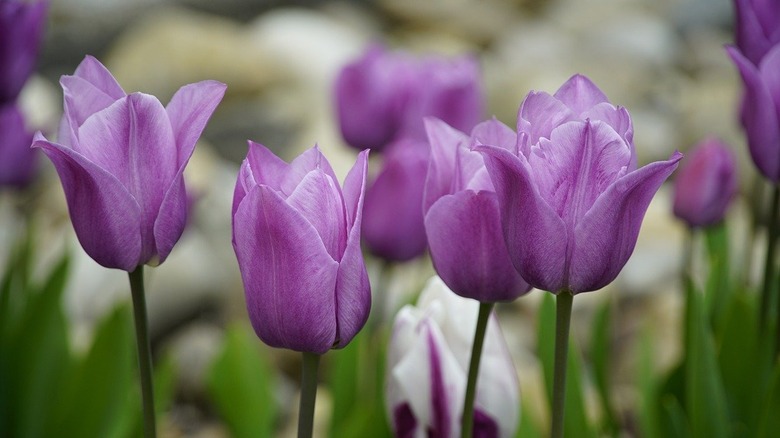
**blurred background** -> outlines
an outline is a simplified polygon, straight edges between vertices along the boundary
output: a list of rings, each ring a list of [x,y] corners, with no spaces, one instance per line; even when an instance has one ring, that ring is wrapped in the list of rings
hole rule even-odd
[[[47,30],[37,73],[27,84],[20,99],[32,129],[54,134],[62,112],[59,75],[71,74],[86,54],[94,55],[104,63],[127,92],[142,91],[156,95],[164,104],[182,84],[213,78],[228,84],[227,95],[210,121],[186,172],[189,190],[196,199],[187,230],[163,267],[148,270],[148,301],[154,359],[169,358],[173,368],[172,401],[160,426],[163,436],[226,437],[232,434],[208,393],[208,374],[225,341],[225,328],[235,324],[248,326],[241,280],[231,245],[230,216],[232,193],[239,164],[245,155],[247,138],[264,144],[288,160],[317,142],[342,178],[354,160],[355,152],[343,143],[334,114],[333,82],[340,68],[374,42],[418,53],[474,54],[482,68],[489,114],[513,127],[521,99],[531,90],[555,91],[569,76],[580,72],[591,78],[614,103],[627,107],[632,117],[640,165],[667,157],[675,150],[683,151],[707,135],[716,135],[731,145],[746,176],[751,167],[736,115],[740,89],[737,73],[722,47],[732,41],[732,4],[727,0],[455,0],[311,1],[239,0],[51,0]],[[572,335],[581,339],[598,303],[610,300],[614,310],[613,390],[622,409],[629,410],[635,397],[629,379],[635,356],[630,353],[640,327],[652,321],[656,342],[656,366],[666,368],[679,356],[678,328],[682,299],[677,287],[684,227],[671,216],[671,190],[664,186],[649,208],[635,253],[617,281],[601,292],[577,296]],[[31,211],[36,231],[35,272],[47,272],[66,250],[72,258],[62,303],[70,327],[68,338],[76,352],[90,348],[96,325],[120,302],[130,301],[125,272],[101,268],[81,250],[72,229],[60,183],[48,160],[40,159],[41,172],[33,187],[22,197],[0,192],[0,248],[10,248],[24,226],[18,207]],[[541,292],[537,291],[497,310],[518,369],[523,400],[533,416],[544,418],[543,403],[533,402],[545,391],[534,351],[535,312]],[[298,355],[282,350],[269,350],[256,339],[257,348],[278,369],[276,397],[280,408],[279,433],[292,433],[297,391]],[[433,271],[426,257],[391,268],[385,319],[389,321],[395,308],[418,291]],[[747,234],[748,217],[743,196],[731,212],[733,241],[741,242]],[[327,389],[321,389],[317,421],[327,422],[330,415]],[[753,249],[738,244],[734,259],[749,259]],[[370,275],[378,277],[381,262],[368,258]],[[752,180],[741,181],[744,194],[751,190]],[[0,251],[0,264],[5,265],[9,252]]]

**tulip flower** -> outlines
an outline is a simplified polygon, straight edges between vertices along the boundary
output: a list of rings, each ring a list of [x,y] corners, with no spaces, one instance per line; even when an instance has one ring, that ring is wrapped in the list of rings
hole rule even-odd
[[[401,309],[396,316],[388,351],[386,385],[386,407],[393,431],[396,437],[431,436],[448,438],[460,436],[460,421],[466,374],[471,350],[471,340],[476,324],[477,302],[459,297],[452,293],[438,277],[432,277],[415,306],[408,305]],[[495,315],[491,314],[486,333],[484,351],[484,365],[479,372],[473,433],[476,437],[514,437],[519,418],[519,393],[516,372]]]
[[[389,146],[382,157],[383,163],[381,171],[366,190],[363,223],[363,237],[367,247],[371,252],[387,260],[406,261],[423,254],[427,244],[423,222],[422,206],[423,189],[428,162],[430,148],[427,143],[409,139],[402,139]]]
[[[35,151],[31,150],[32,134],[26,130],[24,119],[17,105],[13,104],[0,105],[0,188],[5,186],[19,188],[28,185],[33,177],[36,162]]]
[[[500,147],[480,147],[497,194],[503,230],[510,256],[522,277],[535,287],[556,293],[565,289],[574,294],[599,289],[612,281],[624,266],[633,251],[644,214],[654,194],[676,167],[682,155],[675,152],[668,161],[655,162],[637,170],[635,150],[631,141],[633,132],[630,119],[625,109],[611,105],[601,91],[585,77],[577,75],[564,84],[553,96],[540,92],[531,92],[523,103],[518,116],[519,146],[516,153]]]
[[[63,76],[60,81],[64,92],[64,112],[57,142],[48,141],[40,134],[36,135],[33,147],[40,148],[51,160],[60,176],[75,231],[83,248],[97,262],[106,267],[132,271],[141,264],[162,264],[181,235],[186,221],[187,203],[183,172],[197,141],[209,118],[224,94],[225,85],[214,81],[206,81],[181,87],[166,108],[153,96],[141,93],[126,94],[105,67],[94,58],[87,56],[72,76]]]
[[[471,149],[477,144],[487,144],[511,150],[516,148],[517,136],[515,132],[497,120],[486,121],[476,126],[469,136],[451,127],[441,120],[428,118],[426,124],[432,151],[426,182],[424,207],[425,224],[432,260],[438,274],[453,291],[461,296],[484,302],[510,301],[529,291],[530,287],[517,272],[513,266],[502,235],[497,196],[480,153]]]
[[[698,144],[690,154],[678,173],[675,181],[673,211],[676,216],[684,221],[691,227],[704,227],[713,225],[722,221],[726,211],[737,192],[738,186],[738,179],[735,158],[727,146],[719,140],[714,138],[709,138]]]
[[[48,7],[48,1],[30,1],[9,0],[0,2],[0,104],[14,102],[23,86],[33,71],[36,62],[46,18],[46,14]]]
[[[466,57],[449,59],[432,56],[417,58],[403,52],[390,52],[377,44],[368,48],[362,57],[345,66],[339,74],[335,86],[336,111],[342,134],[348,144],[358,149],[381,150],[394,141],[405,137],[425,141],[425,132],[422,119],[426,116],[436,116],[460,130],[469,130],[481,119],[484,106],[484,99],[479,82],[478,66],[472,58]]]
[[[780,182],[780,114],[777,110],[780,105],[780,89],[777,85],[777,73],[780,69],[780,43],[777,43],[763,58],[759,64],[754,64],[739,51],[733,47],[728,47],[727,50],[738,69],[744,85],[744,96],[741,109],[741,119],[746,132],[751,156],[755,164],[761,173],[775,184]]]
[[[740,50],[754,65],[758,65],[766,53],[770,51],[772,47],[780,42],[780,3],[775,0],[734,0],[736,17],[735,28],[736,44]]]
[[[250,141],[247,157],[242,164],[235,190],[233,205],[233,243],[245,287],[247,307],[252,324],[259,338],[270,346],[321,354],[332,348],[343,348],[365,324],[370,307],[370,287],[360,247],[360,234],[368,152],[360,153],[342,188],[327,160],[316,147],[305,152],[288,165],[263,146]]]

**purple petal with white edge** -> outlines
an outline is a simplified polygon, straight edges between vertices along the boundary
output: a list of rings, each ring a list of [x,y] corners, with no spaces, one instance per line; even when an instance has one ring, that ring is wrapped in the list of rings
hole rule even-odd
[[[217,81],[209,80],[183,86],[177,91],[165,109],[168,115],[173,131],[178,152],[178,163],[181,168],[188,161],[194,149],[195,144],[203,131],[209,119],[225,94],[226,85]]]
[[[592,107],[603,102],[608,102],[608,98],[590,79],[585,76],[577,73],[564,83],[556,92],[554,96],[569,107],[575,114],[579,116]]]
[[[360,246],[363,207],[367,166],[368,149],[359,154],[355,164],[345,178],[343,191],[345,200],[345,207],[348,217],[348,235],[345,250],[339,265],[336,289],[337,338],[335,348],[341,348],[347,345],[366,323],[371,305],[371,290],[369,280]]]
[[[610,185],[626,172],[631,159],[630,149],[620,136],[606,123],[598,121],[592,122],[568,122],[553,130],[550,140],[542,139],[537,147],[533,148],[528,160],[536,186],[540,194],[564,221],[571,232],[578,221],[590,208],[601,193]]]
[[[140,208],[131,195],[115,177],[71,149],[48,141],[39,133],[35,137],[32,147],[41,149],[51,160],[60,176],[75,232],[84,250],[98,263],[105,267],[133,271],[140,263],[142,244],[140,229],[141,215]]]
[[[600,196],[593,206],[579,222],[575,230],[575,242],[569,269],[569,287],[573,293],[585,292],[600,289],[614,280],[633,252],[644,215],[653,197],[662,184],[676,168],[683,155],[676,151],[669,160],[651,163],[619,179]]]
[[[517,127],[518,135],[525,134],[527,138],[528,143],[532,145],[538,143],[541,138],[549,138],[554,128],[568,121],[578,120],[577,116],[572,110],[559,100],[545,92],[530,92],[522,103],[518,113]]]
[[[462,191],[453,195],[448,195],[441,198],[431,207],[425,217],[425,223],[432,260],[437,272],[453,292],[463,297],[475,299],[481,302],[511,301],[530,290],[530,286],[519,275],[512,264],[502,236],[497,197],[495,193],[485,192]]]
[[[514,266],[525,280],[534,287],[555,293],[559,292],[565,285],[565,271],[567,248],[567,230],[563,221],[540,195],[531,176],[529,167],[524,157],[516,157],[506,150],[494,147],[481,146],[476,149],[484,154],[485,163],[496,190],[505,242]]]
[[[436,200],[443,196],[454,192],[453,182],[455,177],[456,155],[461,143],[468,146],[469,136],[451,127],[441,120],[434,118],[426,118],[424,121],[429,143],[431,147],[431,154],[426,179],[423,200],[423,211],[427,211]]]
[[[334,260],[339,261],[346,245],[346,237],[347,229],[342,198],[337,188],[338,183],[318,168],[306,174],[299,184],[286,200],[288,204],[299,212],[316,230],[327,251]]]
[[[753,161],[762,174],[774,182],[780,182],[780,150],[777,146],[780,142],[780,128],[778,121],[778,114],[769,89],[762,79],[761,75],[754,65],[735,48],[730,45],[726,50],[736,65],[743,80],[745,93],[742,108],[742,119],[748,139],[749,148]]]
[[[333,346],[337,333],[336,310],[334,295],[338,265],[328,254],[313,226],[295,210],[274,190],[266,186],[256,186],[246,196],[239,206],[234,222],[233,237],[234,247],[241,270],[250,320],[259,338],[269,346],[322,354]]]

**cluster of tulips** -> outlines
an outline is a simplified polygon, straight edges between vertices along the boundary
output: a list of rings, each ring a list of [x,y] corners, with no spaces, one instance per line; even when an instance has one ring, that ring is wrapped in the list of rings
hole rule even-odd
[[[615,279],[633,252],[645,212],[655,194],[684,157],[676,151],[666,160],[638,166],[629,111],[613,103],[584,75],[574,75],[553,94],[532,90],[520,104],[515,127],[484,117],[485,104],[475,59],[420,58],[374,46],[340,72],[335,87],[336,112],[345,141],[361,152],[342,182],[316,145],[288,163],[261,144],[252,141],[237,176],[232,207],[232,241],[244,285],[248,315],[257,336],[268,345],[304,353],[299,436],[311,436],[319,356],[348,345],[368,321],[373,296],[362,248],[388,261],[407,261],[428,251],[438,276],[430,281],[415,306],[405,306],[396,314],[389,345],[385,394],[389,422],[396,436],[515,436],[519,413],[518,379],[493,309],[495,303],[513,301],[535,288],[556,295],[557,308],[551,436],[562,437],[569,324],[574,295],[603,288]],[[82,247],[100,266],[128,271],[133,299],[147,437],[155,434],[149,342],[146,326],[143,267],[162,265],[185,229],[188,201],[183,173],[197,141],[227,89],[225,84],[210,80],[183,86],[165,107],[156,97],[138,92],[127,94],[98,59],[87,56],[72,75],[62,77],[63,115],[55,142],[37,133],[31,143],[49,158],[60,177],[75,232]],[[736,46],[727,48],[746,86],[740,115],[756,167],[774,186],[762,311],[768,321],[777,300],[772,298],[780,168],[780,2],[739,0]],[[723,143],[711,138],[690,154],[677,179],[674,213],[694,228],[720,223],[737,187],[734,158]],[[12,35],[0,79],[0,128],[19,116],[14,101],[33,64],[47,3],[2,2],[2,33]],[[382,169],[368,182],[369,150],[381,157]],[[1,128],[5,147],[19,130]]]

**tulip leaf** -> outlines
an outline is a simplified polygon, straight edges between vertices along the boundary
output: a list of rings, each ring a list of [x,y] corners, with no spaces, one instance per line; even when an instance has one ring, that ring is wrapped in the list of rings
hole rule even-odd
[[[714,343],[705,314],[703,300],[694,288],[687,288],[686,292],[687,316],[687,323],[690,343],[687,349],[687,355],[685,359],[686,408],[689,418],[692,435],[716,438],[729,436],[729,417],[722,378],[718,366]]]
[[[777,414],[780,412],[780,362],[776,366],[760,410],[760,419],[758,427],[758,432],[755,436],[762,438],[773,438],[777,436],[777,433],[780,429],[780,415]]]
[[[275,396],[274,370],[259,348],[259,342],[250,329],[244,325],[236,325],[227,329],[223,349],[214,361],[208,376],[208,389],[217,410],[234,437],[247,437],[272,436],[277,417],[277,408]]]
[[[615,417],[615,411],[611,401],[609,376],[611,375],[610,365],[611,341],[611,302],[607,298],[593,319],[592,328],[591,354],[593,363],[594,379],[604,414],[604,423],[606,431],[614,435],[618,430],[619,426]]]
[[[660,403],[662,412],[667,420],[666,428],[661,436],[665,438],[685,438],[699,435],[691,435],[690,429],[684,409],[679,399],[673,395],[669,394],[664,394],[661,398]]]
[[[639,341],[638,376],[638,388],[640,395],[637,414],[642,437],[651,438],[661,438],[659,427],[659,420],[657,399],[658,397],[658,381],[654,367],[654,353],[651,336],[646,328]]]
[[[731,288],[731,280],[729,270],[729,247],[727,227],[725,223],[705,229],[706,244],[708,253],[709,273],[707,278],[705,299],[707,313],[712,324],[719,333],[724,315],[725,309],[730,300]]]
[[[347,346],[339,350],[330,352],[328,356],[329,362],[329,370],[328,381],[332,396],[333,408],[331,417],[330,430],[331,436],[340,436],[340,432],[355,406],[359,389],[360,354],[361,344],[365,336],[361,331]]]
[[[521,413],[518,430],[515,435],[515,438],[543,438],[543,435],[534,421],[531,414],[526,407],[526,404],[522,404]]]

